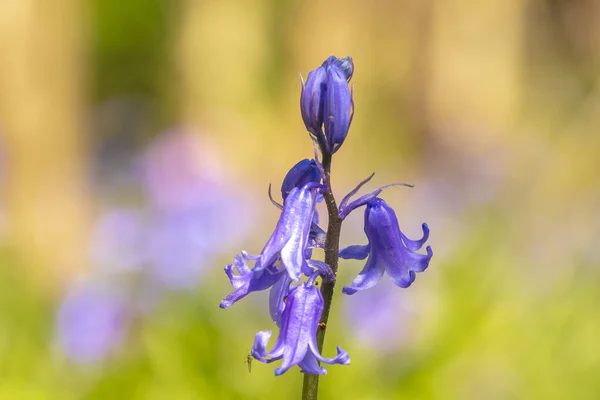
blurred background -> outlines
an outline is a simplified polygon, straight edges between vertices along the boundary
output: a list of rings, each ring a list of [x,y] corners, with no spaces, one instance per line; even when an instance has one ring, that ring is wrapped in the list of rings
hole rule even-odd
[[[274,328],[266,308],[266,293],[255,294],[225,311],[217,306],[231,288],[222,268],[242,249],[258,254],[279,217],[265,195],[269,182],[277,188],[288,169],[300,159],[312,157],[312,146],[299,115],[300,73],[305,76],[330,55],[354,57],[355,116],[348,139],[333,161],[333,186],[339,198],[375,170],[371,188],[390,182],[411,182],[415,189],[391,188],[382,195],[396,210],[403,232],[418,238],[422,221],[429,224],[434,255],[429,268],[405,291],[386,281],[367,292],[342,297],[339,287],[353,279],[363,264],[343,261],[323,355],[332,357],[338,344],[352,355],[351,367],[331,366],[320,387],[322,399],[598,399],[600,393],[600,4],[596,0],[417,1],[278,1],[54,0],[4,0],[0,2],[0,399],[230,399],[299,398],[302,379],[297,368],[275,379],[272,365],[244,364],[256,331]],[[366,243],[360,211],[346,221],[341,245]]]

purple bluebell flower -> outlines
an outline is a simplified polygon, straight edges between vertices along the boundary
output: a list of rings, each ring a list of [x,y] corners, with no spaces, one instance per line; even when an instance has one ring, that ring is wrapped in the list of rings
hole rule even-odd
[[[266,348],[272,333],[268,331],[261,331],[257,333],[252,350],[252,355],[261,362],[268,363],[282,359],[281,367],[275,369],[275,375],[279,376],[295,365],[299,365],[301,372],[313,374],[326,374],[326,370],[319,365],[318,361],[328,364],[337,364],[350,365],[350,359],[348,354],[337,346],[337,356],[331,359],[325,358],[319,352],[316,341],[316,334],[324,305],[324,300],[319,290],[313,283],[318,273],[314,273],[307,282],[299,284],[290,290],[281,318],[281,326],[278,338],[272,350],[268,352]]]
[[[310,229],[312,225],[315,208],[317,191],[321,185],[314,183],[309,183],[301,188],[294,187],[289,193],[285,200],[280,218],[272,235],[263,249],[253,270],[256,273],[260,273],[266,268],[271,265],[279,258],[292,280],[299,280],[301,272],[308,273],[312,272],[306,260],[305,251],[308,245]]]
[[[73,361],[84,363],[97,362],[109,355],[121,344],[127,331],[129,319],[129,313],[127,303],[123,297],[109,288],[96,286],[89,284],[85,284],[74,287],[63,300],[60,306],[57,317],[57,335],[59,344],[65,355]]]
[[[362,260],[368,256],[367,262],[363,269],[350,285],[343,288],[343,293],[351,295],[358,291],[367,289],[375,285],[380,279],[385,271],[397,286],[404,288],[408,287],[415,280],[416,272],[422,272],[427,268],[433,254],[430,245],[426,249],[426,255],[416,253],[428,239],[429,231],[427,224],[422,224],[423,236],[420,240],[411,240],[401,232],[395,212],[381,198],[376,198],[367,203],[363,227],[369,242],[366,246],[350,246],[340,251],[340,257],[344,259],[353,259]]]
[[[347,85],[352,76],[354,67],[351,57],[341,59],[331,56],[318,68],[310,72],[306,82],[303,86],[300,100],[302,117],[307,129],[315,139],[324,146],[326,151],[332,154],[338,150],[347,135],[353,115],[353,102],[351,90]]]
[[[285,200],[290,192],[294,187],[301,188],[309,183],[320,183],[322,179],[322,170],[318,163],[315,159],[304,159],[294,165],[286,175],[281,186],[282,198]],[[313,247],[324,247],[325,239],[326,232],[318,226],[319,220],[318,210],[315,210],[309,235],[309,239]],[[322,201],[322,194],[317,194],[316,202]],[[280,208],[282,207],[271,198],[271,201]]]

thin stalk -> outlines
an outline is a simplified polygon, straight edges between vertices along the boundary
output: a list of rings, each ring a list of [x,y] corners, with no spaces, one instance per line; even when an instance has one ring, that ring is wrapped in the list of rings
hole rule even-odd
[[[342,221],[338,214],[338,208],[332,190],[330,174],[332,156],[323,150],[323,159],[322,161],[327,189],[323,195],[328,211],[328,226],[324,251],[325,253],[325,262],[329,265],[333,272],[334,276],[337,276],[338,264],[339,243]],[[319,351],[322,352],[333,295],[335,287],[335,280],[323,280],[321,291],[324,301],[324,307],[316,337]],[[315,374],[305,374],[303,383],[302,400],[316,400],[318,396],[319,375]]]

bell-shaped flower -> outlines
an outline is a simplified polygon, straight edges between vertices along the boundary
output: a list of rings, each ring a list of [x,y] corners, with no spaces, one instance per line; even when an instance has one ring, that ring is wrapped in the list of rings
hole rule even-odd
[[[430,246],[426,247],[426,255],[416,253],[429,238],[429,229],[426,223],[422,225],[423,237],[418,240],[411,240],[401,232],[395,212],[381,198],[375,198],[367,203],[364,220],[364,230],[369,241],[365,246],[350,246],[341,250],[339,254],[341,258],[362,260],[368,256],[367,262],[363,269],[354,280],[351,285],[343,288],[343,293],[351,295],[358,291],[367,289],[375,285],[380,279],[385,271],[397,286],[404,288],[410,286],[415,279],[417,272],[423,272],[428,266],[433,253]]]
[[[317,192],[321,186],[316,183],[309,183],[301,188],[294,187],[289,193],[284,202],[280,218],[273,233],[263,249],[253,270],[257,274],[261,273],[266,268],[271,265],[279,258],[292,280],[299,280],[301,271],[310,271],[305,255],[309,240],[309,235],[313,221],[313,217],[315,210]]]
[[[315,159],[304,159],[294,165],[286,175],[281,185],[282,198],[285,200],[290,192],[294,187],[301,188],[309,183],[320,183],[322,179],[323,173],[319,165]],[[318,226],[319,220],[318,210],[315,210],[308,239],[313,247],[324,247],[326,233]],[[322,194],[317,194],[316,202],[322,201]],[[271,196],[271,200],[278,208],[284,208],[274,201]]]
[[[266,348],[272,333],[268,331],[261,331],[257,333],[252,350],[253,357],[261,362],[268,363],[282,359],[282,365],[275,370],[275,375],[281,375],[295,365],[299,365],[301,372],[313,374],[326,374],[326,370],[320,366],[318,362],[329,364],[340,364],[347,365],[351,363],[348,354],[337,346],[337,356],[330,359],[323,357],[317,348],[316,335],[324,305],[324,300],[319,290],[313,283],[318,273],[314,273],[307,282],[299,284],[291,289],[287,297],[286,304],[281,317],[281,322],[279,335],[273,349],[269,352]]]

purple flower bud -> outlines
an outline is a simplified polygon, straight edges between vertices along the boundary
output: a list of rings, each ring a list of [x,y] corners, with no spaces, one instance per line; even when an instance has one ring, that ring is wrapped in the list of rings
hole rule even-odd
[[[348,83],[353,74],[354,67],[351,57],[341,59],[331,56],[318,68],[309,73],[307,81],[303,86],[300,100],[302,117],[307,129],[316,141],[325,146],[325,150],[332,154],[341,146],[347,135],[353,113],[353,104],[352,95]]]
[[[321,176],[315,160],[304,159],[302,160],[292,167],[285,177],[281,186],[282,198],[285,200],[290,192],[294,187],[301,188],[307,184],[313,182],[318,184],[321,180]]]
[[[274,374],[279,376],[295,365],[299,365],[301,372],[313,374],[326,374],[326,370],[319,365],[318,361],[329,364],[337,364],[350,365],[350,359],[348,354],[337,346],[337,356],[331,359],[325,358],[319,352],[316,341],[316,334],[324,305],[323,298],[318,288],[313,285],[316,273],[306,283],[302,283],[292,289],[287,297],[286,304],[281,317],[281,326],[278,338],[274,347],[269,353],[266,348],[271,336],[271,331],[262,331],[257,333],[252,350],[252,355],[261,362],[268,363],[282,359],[281,367],[276,369]]]
[[[340,251],[340,257],[346,259],[356,259],[360,260],[369,257],[365,266],[349,287],[344,287],[343,293],[350,295],[373,286],[379,281],[385,271],[397,286],[404,288],[408,287],[415,280],[416,272],[422,272],[427,268],[433,254],[430,246],[426,247],[427,254],[423,255],[416,253],[428,239],[429,231],[427,225],[423,224],[423,237],[419,240],[412,240],[408,238],[401,232],[394,210],[390,207],[380,198],[375,198],[368,203],[365,212],[364,230],[370,243],[365,246],[350,246]]]

